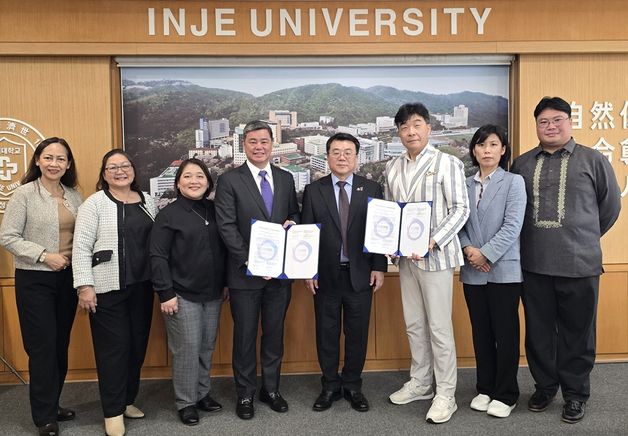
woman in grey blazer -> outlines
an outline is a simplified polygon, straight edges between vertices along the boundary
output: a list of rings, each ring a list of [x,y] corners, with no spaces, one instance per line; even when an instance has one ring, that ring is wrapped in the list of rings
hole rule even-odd
[[[518,309],[521,290],[522,275],[520,263],[519,236],[523,222],[526,203],[526,194],[523,177],[504,171],[511,156],[506,134],[501,127],[493,125],[484,125],[477,130],[470,143],[469,148],[472,161],[480,169],[475,175],[467,178],[466,183],[470,204],[470,216],[459,236],[466,262],[461,268],[460,279],[463,283],[465,296],[471,320],[477,372],[476,387],[478,394],[471,402],[470,407],[496,417],[507,417],[515,407],[519,394],[517,375],[519,359],[519,326]]]
[[[77,304],[77,298],[72,283],[71,254],[75,220],[82,198],[76,190],[77,174],[74,159],[68,143],[62,138],[52,137],[40,142],[35,150],[27,171],[7,206],[0,230],[0,244],[14,255],[16,301],[24,349],[28,355],[30,384],[29,389],[32,418],[40,434],[55,435],[59,430],[57,422],[75,419],[74,411],[59,406],[59,399],[68,368],[68,347]]]

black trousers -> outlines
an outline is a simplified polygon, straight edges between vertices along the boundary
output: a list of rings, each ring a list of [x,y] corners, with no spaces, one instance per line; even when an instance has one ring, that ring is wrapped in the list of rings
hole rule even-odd
[[[233,350],[232,363],[237,395],[241,398],[252,398],[256,391],[256,343],[260,313],[262,331],[260,357],[262,372],[262,386],[269,392],[276,392],[279,388],[280,373],[284,349],[284,321],[291,297],[291,285],[280,285],[278,280],[273,279],[268,281],[267,285],[261,289],[230,289],[230,307],[234,323],[233,334]]]
[[[519,361],[519,338],[520,332],[518,310],[521,291],[521,283],[488,283],[484,285],[474,285],[464,284],[464,293],[472,326],[473,342],[476,360],[476,372],[477,376],[476,387],[477,392],[509,405],[513,405],[517,402],[519,395],[517,376]]]
[[[68,268],[58,272],[37,271],[16,269],[15,276],[16,301],[24,349],[28,355],[29,374],[30,380],[29,389],[32,418],[36,426],[42,426],[48,423],[56,422],[60,396],[68,368],[68,349],[71,330],[76,312],[77,302],[76,292],[72,285],[72,269]]]
[[[532,273],[524,271],[523,299],[526,323],[526,354],[531,373],[536,383],[536,389],[554,394],[560,386],[564,400],[587,401],[590,395],[590,373],[595,363],[596,318],[599,284],[599,276],[579,278],[559,277]]]
[[[147,281],[131,285],[124,289],[98,294],[96,312],[90,314],[90,323],[97,370],[102,408],[105,418],[117,416],[123,413],[127,405],[133,404],[139,390],[140,374],[148,343],[153,309],[153,291],[151,282]]]
[[[324,390],[338,391],[342,387],[348,390],[361,391],[362,381],[361,375],[366,358],[368,339],[368,332],[372,300],[372,292],[355,292],[351,284],[349,270],[343,270],[337,275],[339,282],[335,289],[320,289],[314,296],[314,301],[316,324],[316,339],[318,360],[322,373],[322,385]],[[340,351],[340,340],[341,326],[345,336],[345,348],[344,363],[341,375],[338,374]]]

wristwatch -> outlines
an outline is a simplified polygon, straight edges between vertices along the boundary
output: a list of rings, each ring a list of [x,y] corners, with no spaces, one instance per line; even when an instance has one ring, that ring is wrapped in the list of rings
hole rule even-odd
[[[45,249],[40,256],[38,260],[39,263],[44,263],[47,253]]]

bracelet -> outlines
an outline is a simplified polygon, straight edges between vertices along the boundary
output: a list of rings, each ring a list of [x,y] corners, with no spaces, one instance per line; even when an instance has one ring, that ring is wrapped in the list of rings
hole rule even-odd
[[[44,263],[47,253],[45,249],[40,256],[38,260],[39,263]]]

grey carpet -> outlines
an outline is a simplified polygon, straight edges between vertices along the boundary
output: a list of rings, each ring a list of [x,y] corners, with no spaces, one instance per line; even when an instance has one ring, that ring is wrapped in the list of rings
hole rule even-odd
[[[231,378],[216,378],[213,382],[213,396],[225,406],[222,411],[211,414],[201,412],[201,423],[194,427],[187,427],[180,423],[173,405],[173,392],[170,380],[149,380],[142,383],[137,404],[148,416],[141,420],[126,420],[128,436],[169,435],[248,435],[272,436],[289,435],[410,435],[427,433],[441,435],[628,435],[628,410],[626,398],[628,387],[628,363],[597,364],[592,374],[592,396],[588,404],[585,419],[579,424],[565,424],[560,421],[562,402],[559,395],[545,413],[532,413],[527,410],[526,403],[533,390],[533,382],[526,367],[520,368],[519,375],[521,394],[518,406],[508,419],[493,418],[469,408],[469,403],[475,394],[475,369],[460,369],[458,373],[457,410],[450,422],[439,425],[428,424],[424,420],[430,401],[422,401],[400,406],[390,404],[386,397],[405,382],[408,375],[407,371],[364,373],[363,392],[371,402],[371,410],[365,414],[353,411],[347,401],[341,399],[327,412],[315,412],[310,409],[320,389],[318,375],[295,375],[282,377],[281,392],[289,402],[290,410],[284,414],[275,413],[265,404],[256,401],[256,417],[249,421],[242,421],[234,414],[235,402],[233,382]],[[62,434],[82,436],[105,434],[97,384],[93,382],[66,383],[62,397],[62,405],[77,410],[77,420],[60,424]],[[36,433],[30,417],[27,386],[0,386],[0,435],[31,435]]]

